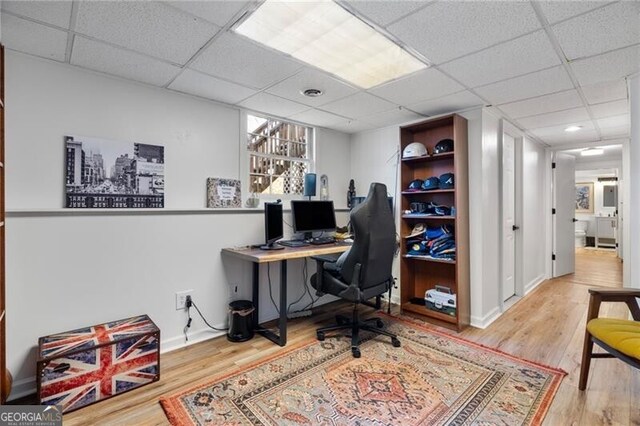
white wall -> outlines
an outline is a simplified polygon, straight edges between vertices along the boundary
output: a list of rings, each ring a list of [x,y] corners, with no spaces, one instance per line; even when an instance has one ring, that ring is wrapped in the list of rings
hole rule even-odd
[[[637,244],[640,240],[640,211],[640,74],[628,80],[630,104],[630,139],[627,158],[629,167],[624,167],[625,179],[624,213],[625,223],[624,241],[625,253],[623,271],[623,282],[625,287],[640,288],[640,244]]]
[[[485,327],[500,314],[500,254],[501,241],[500,236],[500,189],[499,172],[502,161],[499,155],[500,149],[499,144],[501,128],[499,118],[482,108],[480,117],[471,117],[469,132],[469,178],[470,210],[471,280],[471,324],[480,327]]]
[[[15,378],[13,398],[34,391],[35,347],[39,336],[147,312],[161,329],[163,351],[183,345],[182,329],[186,322],[185,312],[175,310],[175,291],[193,289],[195,301],[212,324],[224,327],[229,299],[250,298],[251,267],[241,261],[221,258],[220,248],[261,242],[264,238],[262,211],[258,209],[227,212],[202,211],[138,213],[12,213],[7,220],[7,267],[8,365]],[[240,112],[230,107],[10,52],[6,55],[6,205],[8,210],[60,209],[63,205],[64,183],[64,135],[73,134],[165,145],[166,209],[197,209],[205,207],[205,180],[210,176],[239,178],[240,146]],[[338,208],[345,207],[350,163],[348,135],[321,129],[317,133],[317,172],[329,174],[332,195]],[[293,301],[302,293],[302,260],[290,262],[288,300]],[[266,282],[266,268],[262,268],[261,320],[274,318],[276,314],[269,300]],[[195,341],[217,335],[208,331],[200,319],[194,317],[190,340]],[[273,264],[271,273],[276,301],[278,296],[279,269]],[[346,213],[338,213],[338,224],[347,224]]]

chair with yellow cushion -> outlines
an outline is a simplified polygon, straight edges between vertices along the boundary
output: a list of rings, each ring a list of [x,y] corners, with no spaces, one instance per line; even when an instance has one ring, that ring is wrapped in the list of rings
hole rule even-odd
[[[585,390],[586,388],[591,358],[617,358],[640,370],[640,308],[636,298],[640,298],[640,290],[624,288],[625,289],[589,289],[591,295],[589,304],[579,383],[579,390]],[[629,320],[605,318],[598,318],[599,310],[601,302],[622,302],[627,304],[634,320]],[[608,353],[593,353],[593,347],[594,342]]]

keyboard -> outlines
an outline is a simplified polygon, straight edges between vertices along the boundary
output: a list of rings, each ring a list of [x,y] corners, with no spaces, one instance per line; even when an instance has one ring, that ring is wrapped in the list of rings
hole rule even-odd
[[[302,247],[307,246],[310,244],[305,241],[301,240],[281,240],[276,242],[278,243],[276,244],[287,247]]]
[[[333,237],[317,237],[319,238],[314,238],[308,242],[311,244],[314,245],[320,245],[331,244],[335,243],[335,238]]]

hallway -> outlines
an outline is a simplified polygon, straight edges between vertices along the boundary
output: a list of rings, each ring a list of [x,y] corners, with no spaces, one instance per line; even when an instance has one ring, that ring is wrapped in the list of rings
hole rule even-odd
[[[581,249],[576,254],[576,273],[546,281],[514,306],[485,330],[470,328],[461,333],[464,337],[499,349],[511,354],[565,370],[569,374],[564,379],[545,420],[544,425],[640,425],[640,371],[614,359],[597,359],[592,362],[587,391],[581,392],[577,389],[589,296],[588,289],[592,287],[622,287],[622,264],[614,254]],[[619,303],[603,303],[600,316],[616,318],[630,318],[626,306]]]

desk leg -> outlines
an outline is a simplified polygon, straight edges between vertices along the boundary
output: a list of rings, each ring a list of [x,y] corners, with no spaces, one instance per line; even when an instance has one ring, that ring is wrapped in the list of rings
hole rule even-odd
[[[260,270],[259,268],[260,264],[256,262],[253,265],[253,272],[252,283],[253,287],[252,292],[252,301],[254,306],[253,321],[253,326],[254,330],[257,330],[259,326],[259,274]]]
[[[279,331],[280,335],[278,344],[285,347],[287,339],[287,294],[287,260],[281,260],[280,283],[280,298],[279,309],[280,313],[279,326]]]
[[[282,259],[281,263],[280,292],[279,311],[280,313],[278,326],[279,328],[279,335],[267,329],[261,328],[258,324],[259,275],[259,264],[254,262],[253,279],[253,301],[255,309],[254,324],[255,331],[275,343],[281,346],[285,346],[287,341],[287,283],[287,261]]]

